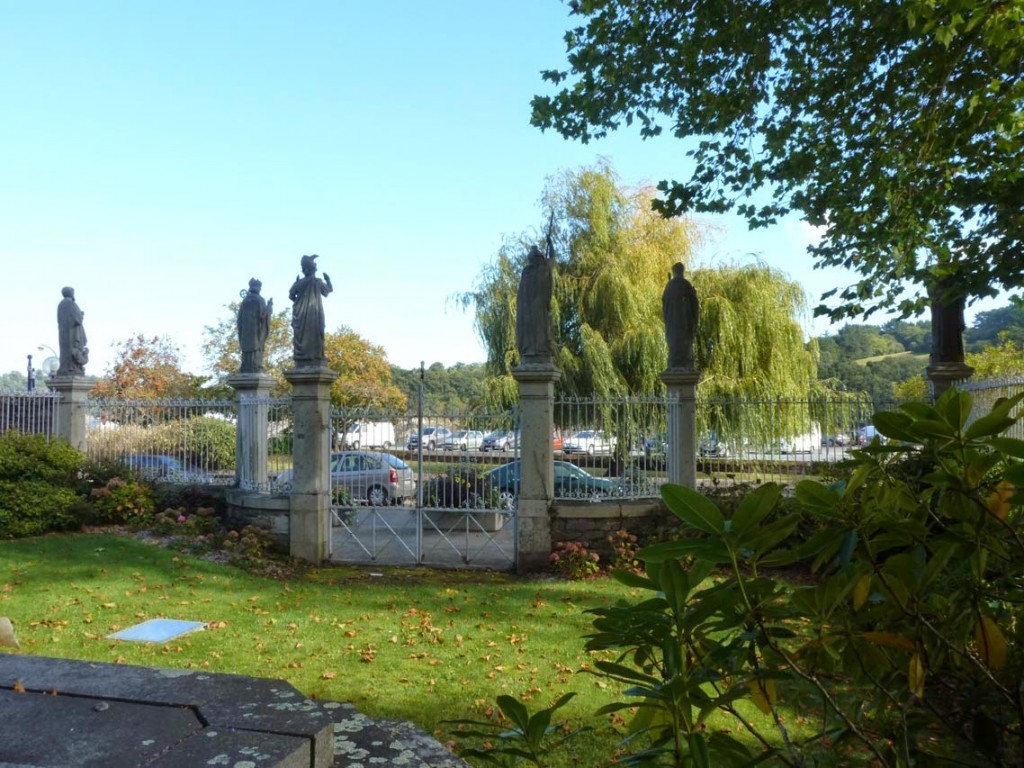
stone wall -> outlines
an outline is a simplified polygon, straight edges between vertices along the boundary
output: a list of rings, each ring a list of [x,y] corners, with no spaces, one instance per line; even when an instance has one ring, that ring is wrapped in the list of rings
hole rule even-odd
[[[617,502],[605,500],[599,503],[580,501],[559,501],[552,507],[551,526],[552,543],[565,541],[586,542],[589,549],[596,552],[604,559],[610,559],[613,553],[607,537],[619,530],[625,530],[638,536],[641,541],[649,540],[656,532],[664,528],[667,523],[675,519],[659,499],[649,499]]]

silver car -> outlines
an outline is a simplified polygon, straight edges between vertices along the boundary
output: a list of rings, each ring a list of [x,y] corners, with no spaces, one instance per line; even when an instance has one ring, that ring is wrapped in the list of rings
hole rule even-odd
[[[403,461],[392,454],[361,451],[345,451],[331,454],[330,474],[332,490],[345,489],[350,493],[354,503],[367,503],[373,506],[383,506],[394,503],[400,503],[403,499],[415,497],[416,489],[415,472]],[[293,472],[289,470],[277,476],[276,485],[283,492],[291,492]]]
[[[458,430],[444,440],[441,446],[443,450],[457,450],[466,451],[480,449],[484,440],[484,436],[481,431],[473,430]]]

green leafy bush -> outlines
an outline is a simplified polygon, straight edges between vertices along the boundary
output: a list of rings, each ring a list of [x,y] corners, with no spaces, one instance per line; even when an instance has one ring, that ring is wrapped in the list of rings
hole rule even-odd
[[[26,434],[13,431],[9,431],[0,435],[0,479],[12,481],[23,480],[37,480],[64,486],[73,486],[77,481],[78,475],[84,464],[84,457],[65,441],[57,439],[47,439],[43,436]]]
[[[642,548],[645,575],[614,570],[615,578],[639,590],[637,602],[595,609],[594,631],[587,639],[588,650],[616,649],[617,659],[596,661],[596,671],[626,688],[631,700],[610,705],[602,711],[635,710],[630,726],[632,738],[647,737],[648,748],[622,761],[633,765],[728,766],[769,759],[784,765],[830,764],[832,745],[843,741],[876,766],[1016,764],[1022,751],[1020,683],[1024,662],[1024,509],[1024,441],[1004,437],[1024,396],[998,401],[989,414],[971,421],[971,395],[950,389],[934,406],[908,402],[897,413],[877,413],[874,426],[889,440],[854,452],[850,479],[834,485],[806,480],[797,486],[798,511],[785,508],[778,486],[763,485],[726,512],[692,489],[665,485],[664,502],[694,535]],[[821,703],[815,734],[794,735],[779,704],[810,688]],[[714,711],[726,713],[757,738],[756,748],[704,726]],[[801,562],[810,566],[814,581],[793,587],[769,569]],[[772,734],[735,703],[744,698],[770,719]],[[803,543],[794,542],[794,533],[812,519],[817,531]]]
[[[5,538],[38,535],[49,531],[73,529],[80,525],[79,510],[75,503],[78,498],[76,491],[80,481],[80,474],[84,461],[81,455],[63,440],[48,440],[42,436],[9,431],[0,436],[0,537]]]
[[[0,538],[13,538],[38,535],[52,531],[75,529],[83,522],[77,517],[75,503],[79,498],[74,488],[56,485],[37,479],[14,480],[0,479]]]
[[[142,526],[150,523],[156,510],[156,504],[152,488],[144,482],[129,479],[125,480],[115,476],[104,485],[91,490],[89,499],[94,511],[92,522],[96,524],[104,524]]]
[[[589,550],[589,542],[570,541],[572,542],[561,541],[556,543],[550,557],[552,571],[561,577],[572,580],[582,580],[591,579],[600,574],[599,553]]]

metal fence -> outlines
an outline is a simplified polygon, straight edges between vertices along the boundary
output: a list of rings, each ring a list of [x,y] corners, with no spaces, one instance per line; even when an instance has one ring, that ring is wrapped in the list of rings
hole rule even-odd
[[[233,484],[235,480],[235,463],[237,404],[234,400],[166,400],[136,401],[90,400],[86,437],[87,455],[95,460],[121,463],[146,479],[173,482],[203,484]]]
[[[1008,398],[1024,392],[1024,377],[1016,377],[1007,379],[980,381],[965,381],[956,386],[972,395],[972,408],[970,418],[972,422],[989,412],[999,398]],[[1006,436],[1024,440],[1024,423],[1018,421],[1006,432]],[[1014,414],[1021,415],[1024,410],[1019,405]]]
[[[332,505],[331,557],[340,561],[508,568],[514,563],[516,542],[514,500],[518,492],[518,474],[508,469],[518,466],[518,421],[516,412],[458,412],[424,411],[421,406],[414,412],[391,412],[335,408],[332,415],[332,450],[330,466]]]
[[[56,435],[60,403],[60,396],[55,393],[33,392],[29,393],[5,395],[0,396],[0,432],[12,430],[26,434],[38,434],[49,438]]]
[[[874,410],[869,397],[850,396],[831,399],[752,399],[730,398],[696,400],[698,482],[792,482],[805,476],[821,474],[824,465],[843,461],[849,450],[870,440],[871,432],[868,427]],[[557,498],[614,496],[633,499],[657,496],[667,473],[667,397],[630,397],[606,399],[590,398],[566,398],[555,401],[556,430],[552,438],[556,461],[560,461],[564,479],[560,484],[556,470],[556,494]]]

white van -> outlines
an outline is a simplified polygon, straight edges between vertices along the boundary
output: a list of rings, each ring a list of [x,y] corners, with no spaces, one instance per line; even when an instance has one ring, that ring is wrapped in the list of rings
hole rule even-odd
[[[395,432],[393,424],[389,422],[356,422],[349,427],[343,439],[344,447],[353,450],[372,448],[389,450],[395,445]]]
[[[819,425],[813,424],[810,432],[787,439],[783,439],[780,444],[780,452],[784,454],[789,453],[807,453],[820,450],[821,442],[821,431]]]

